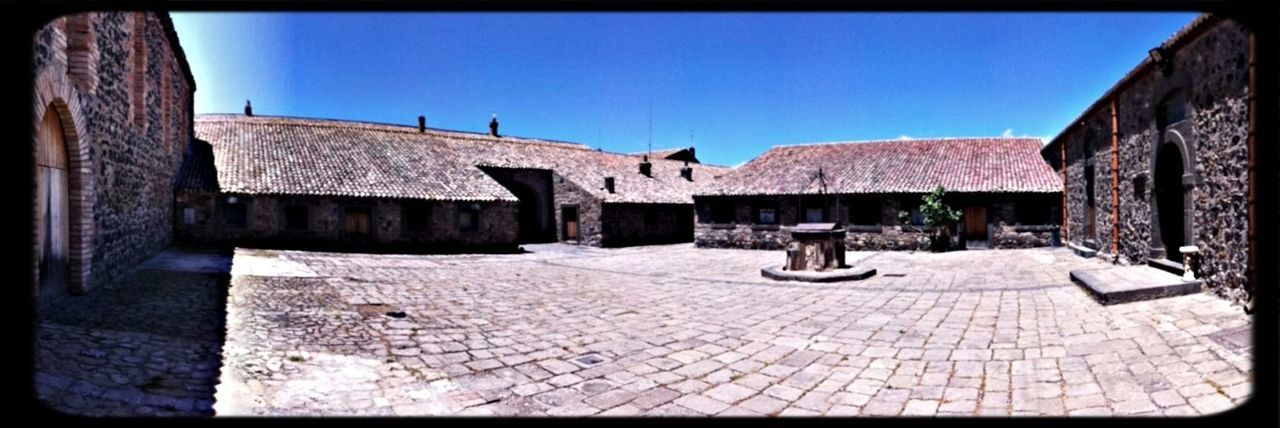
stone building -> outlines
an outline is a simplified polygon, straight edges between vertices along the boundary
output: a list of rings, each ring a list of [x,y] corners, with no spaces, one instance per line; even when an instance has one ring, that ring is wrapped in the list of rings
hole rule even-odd
[[[173,184],[191,135],[192,105],[195,83],[168,14],[147,12],[93,12],[58,17],[38,30],[33,41],[33,197],[33,288],[38,308],[68,294],[78,294],[119,277],[123,272],[169,244],[172,238]]]
[[[1248,171],[1253,125],[1250,121],[1251,31],[1240,23],[1204,14],[1162,44],[1058,135],[1041,152],[1064,181],[1063,222],[1065,240],[1083,251],[1123,264],[1148,264],[1182,273],[1182,245],[1198,245],[1202,261],[1199,274],[1209,289],[1236,302],[1247,300],[1250,257],[1256,250],[1249,236],[1256,229],[1250,220],[1251,186],[1257,184]]]
[[[497,135],[496,120],[489,135],[426,128],[423,117],[418,127],[331,120],[241,115],[200,115],[195,122],[196,141],[184,168],[177,199],[181,216],[176,227],[179,237],[196,242],[228,242],[269,246],[321,246],[393,251],[513,250],[518,243],[561,241],[602,246],[691,241],[693,224],[692,194],[724,169],[667,160],[649,161],[621,154],[608,153],[579,144]]]
[[[1036,138],[962,138],[815,144],[776,147],[720,178],[712,187],[695,195],[697,215],[696,244],[701,247],[781,249],[790,241],[788,230],[797,223],[836,222],[847,227],[846,244],[850,250],[927,250],[929,242],[919,210],[922,196],[941,185],[948,191],[943,202],[964,212],[957,230],[960,241],[969,246],[1009,248],[1050,245],[1058,222],[1061,186],[1059,178],[1037,153],[1043,144]]]

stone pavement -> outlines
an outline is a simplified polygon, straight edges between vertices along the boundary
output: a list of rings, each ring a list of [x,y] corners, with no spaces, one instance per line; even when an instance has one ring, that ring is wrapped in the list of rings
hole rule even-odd
[[[759,277],[760,267],[781,262],[782,252],[698,249],[689,244],[612,249],[581,248],[555,244],[525,247],[532,253],[515,255],[412,256],[237,250],[227,308],[227,338],[214,408],[219,415],[906,415],[1198,415],[1230,409],[1250,396],[1253,363],[1247,347],[1233,345],[1252,323],[1241,309],[1206,293],[1103,307],[1068,280],[1068,270],[1105,264],[1076,256],[1064,249],[995,250],[946,253],[849,253],[849,264],[877,268],[880,274],[864,281],[824,284],[773,281]]]
[[[120,280],[81,296],[71,296],[38,313],[35,335],[34,383],[37,399],[56,411],[83,416],[167,416],[212,415],[212,397],[220,363],[226,291],[228,255],[170,249],[143,264]]]

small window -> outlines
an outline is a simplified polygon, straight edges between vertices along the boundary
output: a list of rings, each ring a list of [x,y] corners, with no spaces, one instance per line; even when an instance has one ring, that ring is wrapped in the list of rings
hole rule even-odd
[[[1164,129],[1168,126],[1180,122],[1186,118],[1186,108],[1187,100],[1186,91],[1179,89],[1169,94],[1160,104],[1157,109],[1157,129]]]
[[[878,199],[856,199],[850,202],[848,209],[850,223],[854,225],[877,225],[881,224],[881,201]]]
[[[1015,214],[1017,223],[1025,225],[1043,225],[1052,224],[1051,219],[1053,216],[1053,204],[1041,203],[1034,201],[1020,201],[1015,204]]]
[[[757,222],[760,224],[777,224],[776,208],[759,208],[757,216]]]
[[[754,219],[757,224],[773,225],[778,223],[778,210],[777,203],[767,202],[757,202],[754,207]]]
[[[810,223],[819,223],[825,221],[825,210],[820,207],[809,207],[805,208],[804,215],[805,222]]]
[[[717,223],[726,224],[735,222],[735,207],[733,203],[729,202],[716,202],[711,204],[711,218],[713,223]]]
[[[231,197],[224,201],[222,206],[223,220],[225,225],[233,227],[245,227],[247,224],[247,207],[248,201]]]
[[[403,220],[405,230],[409,232],[424,232],[430,230],[431,216],[430,205],[424,202],[415,201],[406,203],[403,208]]]
[[[189,207],[183,209],[183,224],[188,225],[193,225],[195,222],[195,209]]]
[[[308,207],[304,205],[288,205],[284,207],[285,227],[288,230],[305,230],[309,229],[309,216]]]
[[[475,231],[479,229],[479,219],[480,211],[479,204],[468,204],[460,207],[458,211],[457,220],[458,229],[462,231]]]

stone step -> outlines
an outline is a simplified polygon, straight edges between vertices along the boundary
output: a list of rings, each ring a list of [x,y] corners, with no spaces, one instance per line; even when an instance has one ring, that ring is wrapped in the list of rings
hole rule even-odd
[[[1174,274],[1180,276],[1184,274],[1184,266],[1180,263],[1170,260],[1161,258],[1161,259],[1148,258],[1146,262],[1149,266]]]
[[[1092,239],[1087,239],[1082,242],[1082,245],[1085,247],[1096,251],[1100,248],[1096,240]]]
[[[1128,266],[1070,270],[1070,279],[1081,286],[1102,305],[1109,305],[1191,294],[1201,292],[1202,281],[1183,281],[1180,276],[1147,266]]]
[[[1097,254],[1096,250],[1068,242],[1067,245],[1071,250],[1081,257],[1090,258],[1094,257]]]

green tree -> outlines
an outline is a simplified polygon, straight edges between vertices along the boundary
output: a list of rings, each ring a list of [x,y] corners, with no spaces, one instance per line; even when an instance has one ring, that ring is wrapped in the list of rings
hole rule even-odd
[[[961,218],[961,212],[946,205],[942,202],[946,192],[943,186],[938,186],[931,193],[924,196],[920,208],[925,223],[933,228],[932,237],[932,250],[937,251],[945,251],[950,249],[951,238],[950,227]]]
[[[924,218],[925,223],[931,226],[947,226],[956,222],[961,218],[961,211],[952,208],[943,203],[943,198],[945,195],[945,188],[941,186],[937,186],[931,193],[924,196],[920,210]]]

